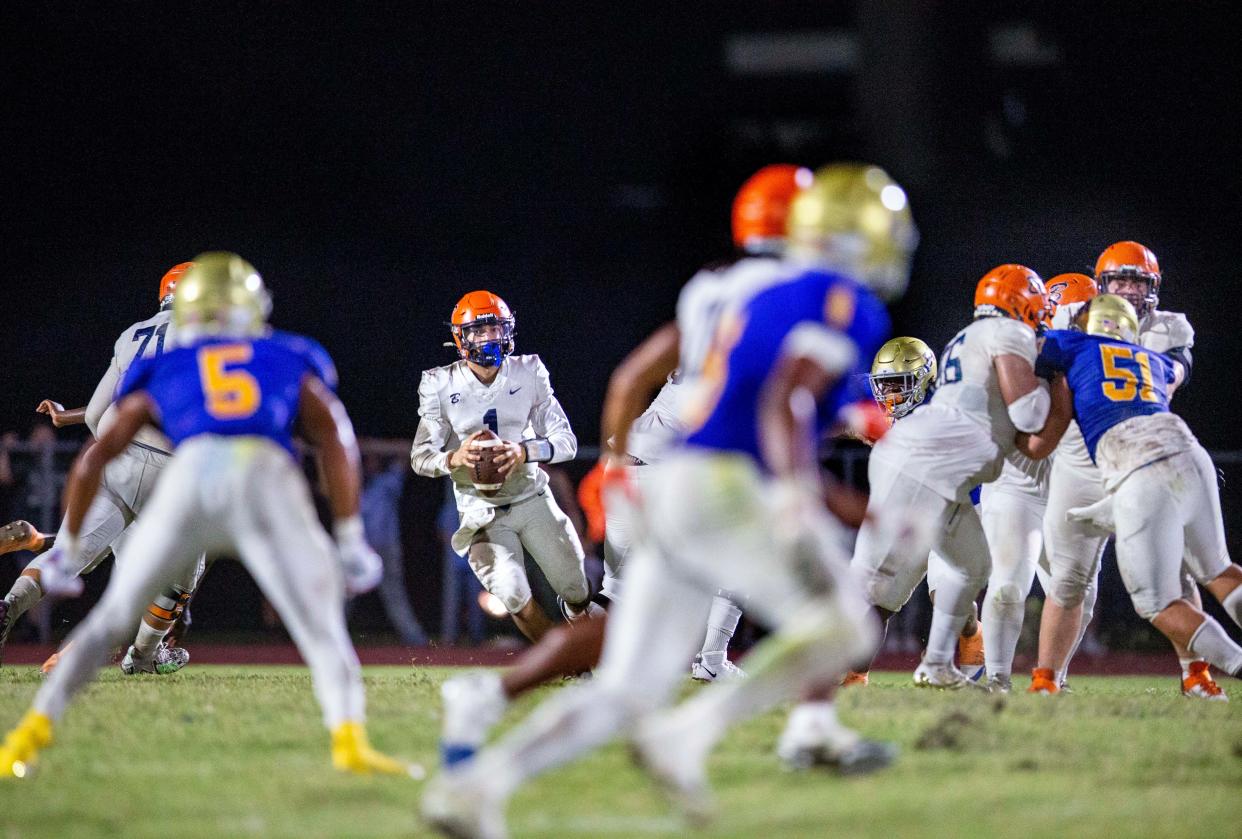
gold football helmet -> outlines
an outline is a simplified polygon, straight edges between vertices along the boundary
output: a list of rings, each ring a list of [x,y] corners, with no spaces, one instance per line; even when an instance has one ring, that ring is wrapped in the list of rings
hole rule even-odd
[[[937,374],[936,356],[925,342],[913,337],[897,337],[886,342],[876,354],[868,380],[875,400],[894,421],[905,416],[924,401]]]
[[[903,294],[908,283],[911,257],[919,239],[905,191],[879,166],[856,163],[834,163],[817,170],[811,182],[793,199],[787,222],[787,251],[791,259],[815,262],[844,273],[872,289],[883,299],[894,300]]]
[[[207,335],[252,336],[263,334],[271,308],[271,299],[261,277],[252,265],[236,254],[228,252],[209,252],[197,256],[176,285],[173,302],[173,317],[178,343],[185,343]]]
[[[1138,319],[1134,306],[1127,300],[1115,294],[1100,294],[1088,302],[1078,313],[1075,319],[1074,326],[1078,329],[1089,334],[1112,338],[1132,343],[1137,343],[1138,329]]]

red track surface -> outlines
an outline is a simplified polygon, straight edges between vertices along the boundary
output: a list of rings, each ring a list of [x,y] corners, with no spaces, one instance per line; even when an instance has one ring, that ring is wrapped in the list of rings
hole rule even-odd
[[[394,645],[358,647],[358,654],[364,665],[448,666],[502,666],[512,663],[522,649],[453,647],[408,647]],[[302,663],[296,649],[290,644],[196,644],[191,641],[187,646],[194,664],[245,664],[298,665]],[[1073,662],[1072,673],[1104,675],[1167,675],[1174,678],[1178,662],[1169,654],[1114,653],[1103,657],[1079,656]],[[54,650],[51,646],[13,644],[4,649],[5,665],[29,665],[42,663]],[[884,654],[877,661],[877,670],[912,671],[919,661],[914,655]],[[1015,666],[1015,673],[1028,672],[1033,663],[1020,657]]]

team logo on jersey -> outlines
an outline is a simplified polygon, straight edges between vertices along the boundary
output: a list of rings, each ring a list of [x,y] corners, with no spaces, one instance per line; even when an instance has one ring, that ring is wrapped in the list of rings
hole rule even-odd
[[[459,403],[460,399],[460,393],[452,393],[450,396],[450,401],[453,405]]]

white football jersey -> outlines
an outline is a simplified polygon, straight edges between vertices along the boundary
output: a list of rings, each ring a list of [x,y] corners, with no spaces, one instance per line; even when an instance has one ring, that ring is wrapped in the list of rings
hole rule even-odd
[[[681,403],[687,391],[679,370],[670,376],[648,408],[632,424],[628,436],[627,453],[647,464],[653,464],[662,459],[667,450],[680,442],[686,436],[687,428],[680,417]]]
[[[1035,332],[1016,319],[993,317],[975,320],[950,341],[942,357],[937,387],[929,403],[921,406],[899,422],[875,445],[871,457],[918,481],[947,499],[968,503],[970,491],[979,484],[994,481],[999,476],[1009,454],[1015,452],[1014,439],[1016,432],[1003,399],[992,359],[1009,353],[1027,359],[1034,366],[1036,351]]]
[[[165,347],[172,347],[170,332],[172,310],[163,310],[150,318],[133,324],[122,333],[115,343],[113,357],[106,372],[97,385],[85,412],[85,423],[96,438],[108,428],[116,414],[113,405],[115,393],[135,357],[149,358],[162,354]],[[169,454],[173,447],[171,441],[161,432],[150,425],[142,427],[135,435],[134,441]]]
[[[1194,331],[1184,314],[1152,309],[1140,322],[1139,344],[1146,348],[1163,353],[1173,349],[1194,347]],[[1053,456],[1077,468],[1094,470],[1095,466],[1090,457],[1083,437],[1076,421],[1071,421]],[[1054,319],[1054,328],[1068,328],[1074,316],[1085,304],[1079,303],[1059,309]]]
[[[537,437],[547,439],[552,447],[552,463],[571,460],[577,452],[577,441],[559,401],[555,398],[548,372],[538,355],[509,355],[491,384],[483,384],[462,360],[423,372],[419,390],[419,423],[411,453],[412,469],[418,474],[430,477],[452,475],[459,511],[506,505],[528,498],[547,487],[548,477],[535,463],[526,463],[511,472],[501,489],[493,496],[483,496],[474,486],[467,468],[448,470],[448,457],[471,433],[489,427],[505,440],[516,442]]]

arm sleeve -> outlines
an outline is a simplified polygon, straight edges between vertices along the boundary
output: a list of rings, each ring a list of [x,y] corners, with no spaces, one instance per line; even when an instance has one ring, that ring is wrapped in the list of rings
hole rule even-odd
[[[411,450],[411,465],[414,472],[425,477],[441,477],[450,474],[448,466],[448,454],[443,450],[450,431],[448,422],[441,414],[438,391],[432,371],[425,371],[422,377],[419,389],[419,412],[420,419]]]
[[[536,385],[537,401],[532,410],[531,425],[538,437],[546,439],[552,445],[552,456],[550,462],[557,463],[573,459],[577,452],[578,443],[568,419],[551,386],[549,373],[541,360],[536,357]]]
[[[113,396],[119,386],[121,378],[115,355],[104,374],[99,381],[89,401],[85,411],[84,420],[93,436],[98,437],[98,426],[100,419],[113,400]]]

